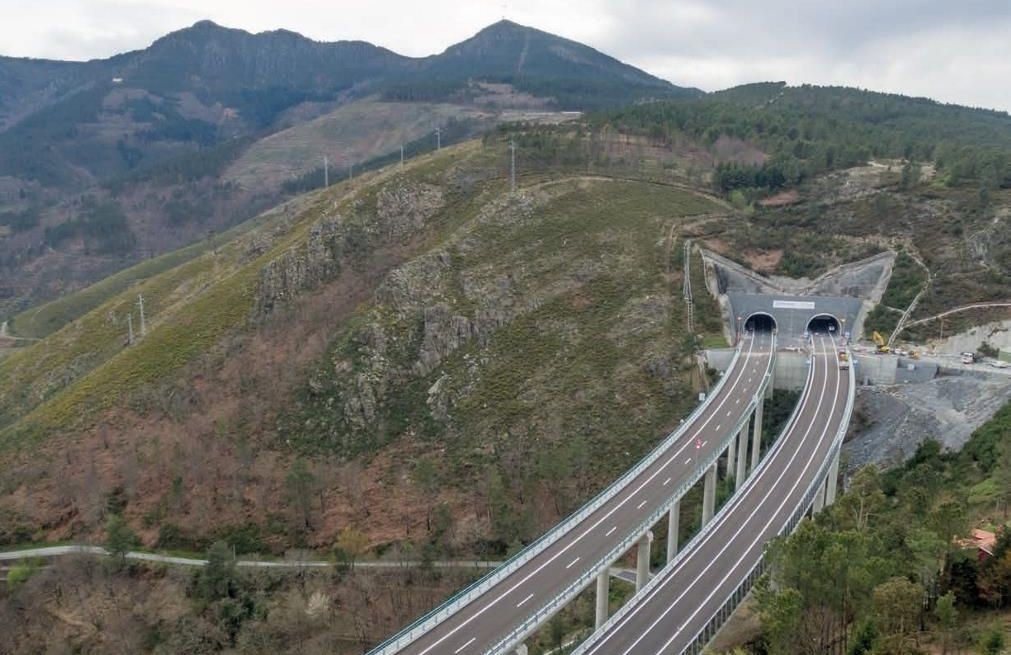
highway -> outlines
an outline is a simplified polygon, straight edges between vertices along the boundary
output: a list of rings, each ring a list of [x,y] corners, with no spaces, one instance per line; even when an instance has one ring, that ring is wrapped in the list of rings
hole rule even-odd
[[[695,546],[676,561],[578,649],[577,655],[678,655],[688,650],[701,632],[760,562],[767,543],[788,528],[826,461],[838,431],[846,422],[850,382],[849,371],[840,371],[834,339],[828,334],[814,334],[808,381],[792,421],[770,451],[760,469],[726,505]]]
[[[716,394],[677,440],[650,465],[633,478],[614,496],[509,575],[409,643],[394,648],[389,640],[372,653],[402,653],[416,655],[467,655],[487,652],[548,604],[562,591],[570,587],[631,535],[646,518],[670,501],[673,490],[697,473],[697,463],[710,457],[748,410],[751,399],[761,387],[773,363],[775,336],[765,331],[745,335],[736,365],[725,373],[725,380]]]

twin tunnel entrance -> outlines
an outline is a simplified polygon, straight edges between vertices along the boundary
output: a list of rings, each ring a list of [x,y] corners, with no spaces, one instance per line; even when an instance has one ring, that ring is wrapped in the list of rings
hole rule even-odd
[[[831,314],[817,314],[809,319],[806,325],[805,332],[813,334],[829,334],[840,335],[842,331],[839,320]],[[744,323],[744,329],[749,332],[757,331],[762,332],[773,332],[777,330],[777,321],[772,315],[762,312],[757,312],[748,316]]]

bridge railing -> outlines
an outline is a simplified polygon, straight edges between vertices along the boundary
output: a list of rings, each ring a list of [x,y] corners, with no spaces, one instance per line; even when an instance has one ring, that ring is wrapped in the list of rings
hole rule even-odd
[[[696,545],[703,540],[735,503],[733,499],[721,507],[714,517],[693,536],[681,551],[656,574],[636,596],[641,598],[662,582],[667,574],[678,567],[684,558],[688,556]],[[627,602],[614,613],[600,628],[596,630],[574,651],[572,655],[580,655],[592,646],[629,612],[633,610],[636,605],[635,596],[631,601]],[[813,367],[809,367],[807,380],[802,397],[795,407],[780,435],[786,435],[799,418],[804,399],[810,392]],[[752,486],[752,482],[764,469],[770,458],[767,454],[748,478],[743,487],[733,497],[738,500]],[[779,447],[780,440],[778,439],[774,449]],[[771,373],[767,373],[767,377],[771,377]]]
[[[540,537],[505,561],[502,565],[473,583],[371,650],[367,655],[392,655],[454,614],[462,607],[486,592],[549,547],[565,534],[610,500],[653,463],[685,433],[709,404],[717,396],[734,369],[741,354],[742,348],[739,344],[728,368],[709,394],[673,432],[631,469],[613,482],[596,496]],[[776,346],[773,338],[773,353]]]
[[[737,439],[739,433],[749,421],[758,403],[763,402],[766,386],[771,383],[774,355],[770,360],[758,390],[752,397],[734,428],[718,447],[712,450],[711,455],[698,463],[689,477],[683,480],[657,509],[630,531],[624,539],[586,570],[574,581],[516,627],[508,632],[497,644],[487,651],[485,655],[495,655],[509,652],[540,626],[566,605],[614,562],[634,546],[639,539],[669,511],[675,502],[681,498],[718,460],[722,452],[728,448],[732,440]],[[710,520],[675,557],[672,563],[679,561],[688,553],[696,541],[710,531],[716,520]],[[775,337],[773,337],[771,352],[775,353]]]
[[[814,477],[801,502],[779,533],[781,537],[794,531],[807,510],[812,504],[820,486],[825,484],[832,462],[839,453],[851,418],[855,400],[856,381],[854,366],[849,367],[849,386],[843,419],[833,441],[827,456],[819,468],[818,474]],[[744,598],[766,569],[766,551],[757,562],[697,635],[688,647],[682,650],[680,655],[699,655]],[[852,361],[852,354],[847,351],[848,358]]]

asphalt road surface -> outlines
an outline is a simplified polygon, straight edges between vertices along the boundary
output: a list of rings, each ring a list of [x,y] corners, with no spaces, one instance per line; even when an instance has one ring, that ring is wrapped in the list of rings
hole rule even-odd
[[[767,544],[787,526],[827,456],[834,438],[844,420],[849,386],[848,371],[840,371],[835,343],[831,335],[814,335],[811,377],[802,397],[797,420],[771,450],[763,467],[744,489],[732,499],[705,536],[656,586],[645,590],[628,612],[576,652],[582,655],[676,655],[684,651],[759,561]]]
[[[772,364],[774,336],[766,331],[745,336],[738,362],[719,392],[678,440],[661,456],[611,499],[528,562],[471,602],[399,651],[410,655],[468,655],[486,652],[570,585],[631,534],[642,521],[669,500],[672,491],[695,470],[693,463],[710,455],[738,423]]]

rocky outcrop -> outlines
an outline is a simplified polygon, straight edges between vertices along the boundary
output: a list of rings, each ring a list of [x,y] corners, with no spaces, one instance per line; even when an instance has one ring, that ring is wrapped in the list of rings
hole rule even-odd
[[[376,202],[377,226],[387,237],[395,239],[402,238],[415,232],[424,226],[431,217],[445,205],[442,190],[433,185],[410,182],[385,185],[377,195]]]
[[[326,218],[311,227],[305,242],[299,246],[291,248],[279,257],[267,263],[260,271],[256,307],[256,315],[264,315],[272,311],[276,305],[291,299],[300,293],[336,276],[338,272],[344,234],[343,223],[339,215],[331,218]]]
[[[346,256],[360,256],[378,245],[402,242],[424,229],[429,221],[445,204],[442,190],[437,186],[399,179],[384,186],[377,193],[374,207],[360,199],[352,205],[352,215],[346,219],[337,213],[322,219],[312,226],[304,242],[291,248],[265,265],[260,273],[255,314],[262,316],[270,312],[278,305],[337,276],[341,269],[342,259]]]

